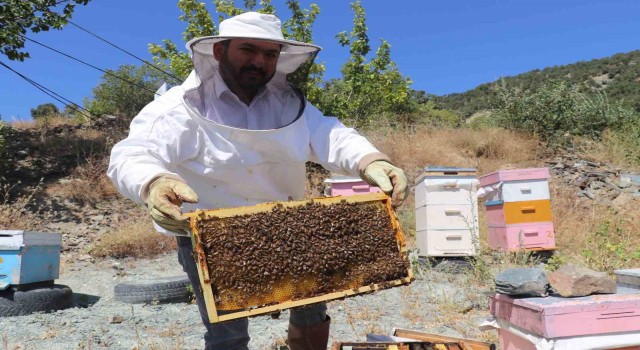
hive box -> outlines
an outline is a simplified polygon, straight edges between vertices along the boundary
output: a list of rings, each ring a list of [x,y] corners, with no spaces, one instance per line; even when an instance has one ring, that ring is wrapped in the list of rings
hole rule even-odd
[[[640,332],[640,294],[637,289],[619,287],[616,294],[593,295],[573,298],[564,298],[556,296],[514,299],[506,295],[496,294],[490,298],[490,311],[496,318],[504,320],[533,334],[549,339],[613,333],[632,332]]]
[[[335,176],[324,181],[325,185],[325,196],[345,196],[359,194],[374,193],[383,192],[377,187],[369,184],[363,180],[357,177],[339,176]]]
[[[485,196],[485,205],[487,216],[489,246],[493,249],[506,251],[527,250],[555,250],[555,233],[553,227],[550,195],[547,181],[550,176],[548,168],[530,168],[526,169],[501,170],[480,177],[479,181]]]
[[[475,168],[431,167],[426,167],[421,175],[416,179],[415,194],[416,239],[420,257],[472,256],[476,254],[478,239],[477,182]]]
[[[15,230],[0,230],[0,290],[6,289],[10,286],[16,286],[41,282],[52,281],[59,277],[60,252],[62,235],[58,233],[49,233]]]
[[[555,246],[555,236],[553,223],[549,222],[545,223],[539,223],[516,225],[506,225],[502,227],[488,227],[488,243],[491,248],[509,251],[515,251],[523,249],[532,250],[542,250]]]

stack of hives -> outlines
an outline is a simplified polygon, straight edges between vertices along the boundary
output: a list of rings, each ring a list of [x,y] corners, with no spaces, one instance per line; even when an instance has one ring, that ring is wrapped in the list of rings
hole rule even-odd
[[[252,207],[197,212],[192,217],[192,225],[205,293],[210,292],[209,308],[219,310],[255,309],[249,314],[241,314],[247,316],[337,298],[409,282],[411,277],[401,231],[384,193],[351,197],[347,199],[329,198],[305,202],[268,203]],[[273,308],[265,308],[264,305],[277,305]]]

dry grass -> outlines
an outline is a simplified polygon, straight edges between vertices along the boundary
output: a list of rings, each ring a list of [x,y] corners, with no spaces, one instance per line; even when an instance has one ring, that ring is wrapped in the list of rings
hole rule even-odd
[[[559,248],[557,252],[559,262],[570,261],[585,265],[593,269],[611,273],[615,269],[623,268],[640,264],[640,223],[637,219],[640,215],[640,203],[636,201],[619,207],[596,204],[587,199],[577,197],[574,190],[565,188],[551,181],[551,193],[557,244]]]
[[[65,179],[64,181],[53,184],[48,187],[46,192],[50,195],[71,199],[83,204],[94,205],[102,201],[117,195],[118,193],[115,187],[106,175],[109,160],[108,157],[96,157],[89,157],[80,165],[75,168],[72,173],[70,179]]]
[[[78,122],[75,120],[65,116],[53,116],[45,119],[29,120],[17,120],[10,123],[11,127],[21,130],[34,129],[44,127],[51,127],[63,125],[76,125]]]
[[[410,181],[418,175],[425,166],[430,165],[462,167],[476,167],[480,173],[490,172],[510,164],[516,164],[523,166],[535,164],[542,154],[538,140],[509,131],[501,129],[486,129],[482,130],[462,129],[443,129],[424,126],[416,126],[415,128],[399,130],[389,128],[385,129],[369,130],[364,133],[372,143],[391,158],[395,163],[406,171]]]
[[[41,185],[39,184],[29,192],[24,194],[13,194],[16,189],[17,185],[13,185],[5,184],[0,182],[0,229],[29,230],[44,230],[45,224],[41,219],[38,212],[29,208],[30,205],[33,204],[34,198],[40,190]]]
[[[89,252],[92,256],[100,258],[108,257],[119,258],[131,257],[138,258],[147,258],[177,250],[176,238],[156,232],[152,225],[151,221],[145,211],[141,210],[138,215],[134,215],[120,226],[102,236],[99,241]]]

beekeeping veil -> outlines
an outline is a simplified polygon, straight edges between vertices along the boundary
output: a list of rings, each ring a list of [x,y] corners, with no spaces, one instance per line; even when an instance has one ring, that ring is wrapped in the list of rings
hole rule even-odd
[[[292,85],[297,88],[303,88],[308,78],[309,70],[317,54],[322,49],[316,45],[284,39],[281,27],[281,22],[275,15],[247,12],[225,20],[220,23],[218,36],[200,37],[187,42],[187,48],[190,52],[196,72],[201,80],[205,80],[211,77],[218,68],[218,63],[213,56],[213,47],[215,43],[231,39],[256,39],[269,41],[282,44],[281,52],[278,61],[275,74],[269,84],[279,88],[287,88]]]

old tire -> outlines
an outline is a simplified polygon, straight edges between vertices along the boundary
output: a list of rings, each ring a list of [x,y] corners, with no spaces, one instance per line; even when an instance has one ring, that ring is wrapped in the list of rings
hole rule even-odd
[[[192,293],[189,280],[186,276],[175,276],[169,277],[157,278],[137,283],[121,283],[114,286],[114,294],[115,300],[126,303],[134,304],[145,303],[159,303],[182,302],[187,302],[191,300]]]
[[[35,288],[30,290],[20,291],[4,291],[0,292],[0,317],[9,316],[14,316],[27,315],[36,312],[48,312],[70,308],[73,304],[73,292],[68,286],[62,285],[52,285],[54,286],[43,288]]]

